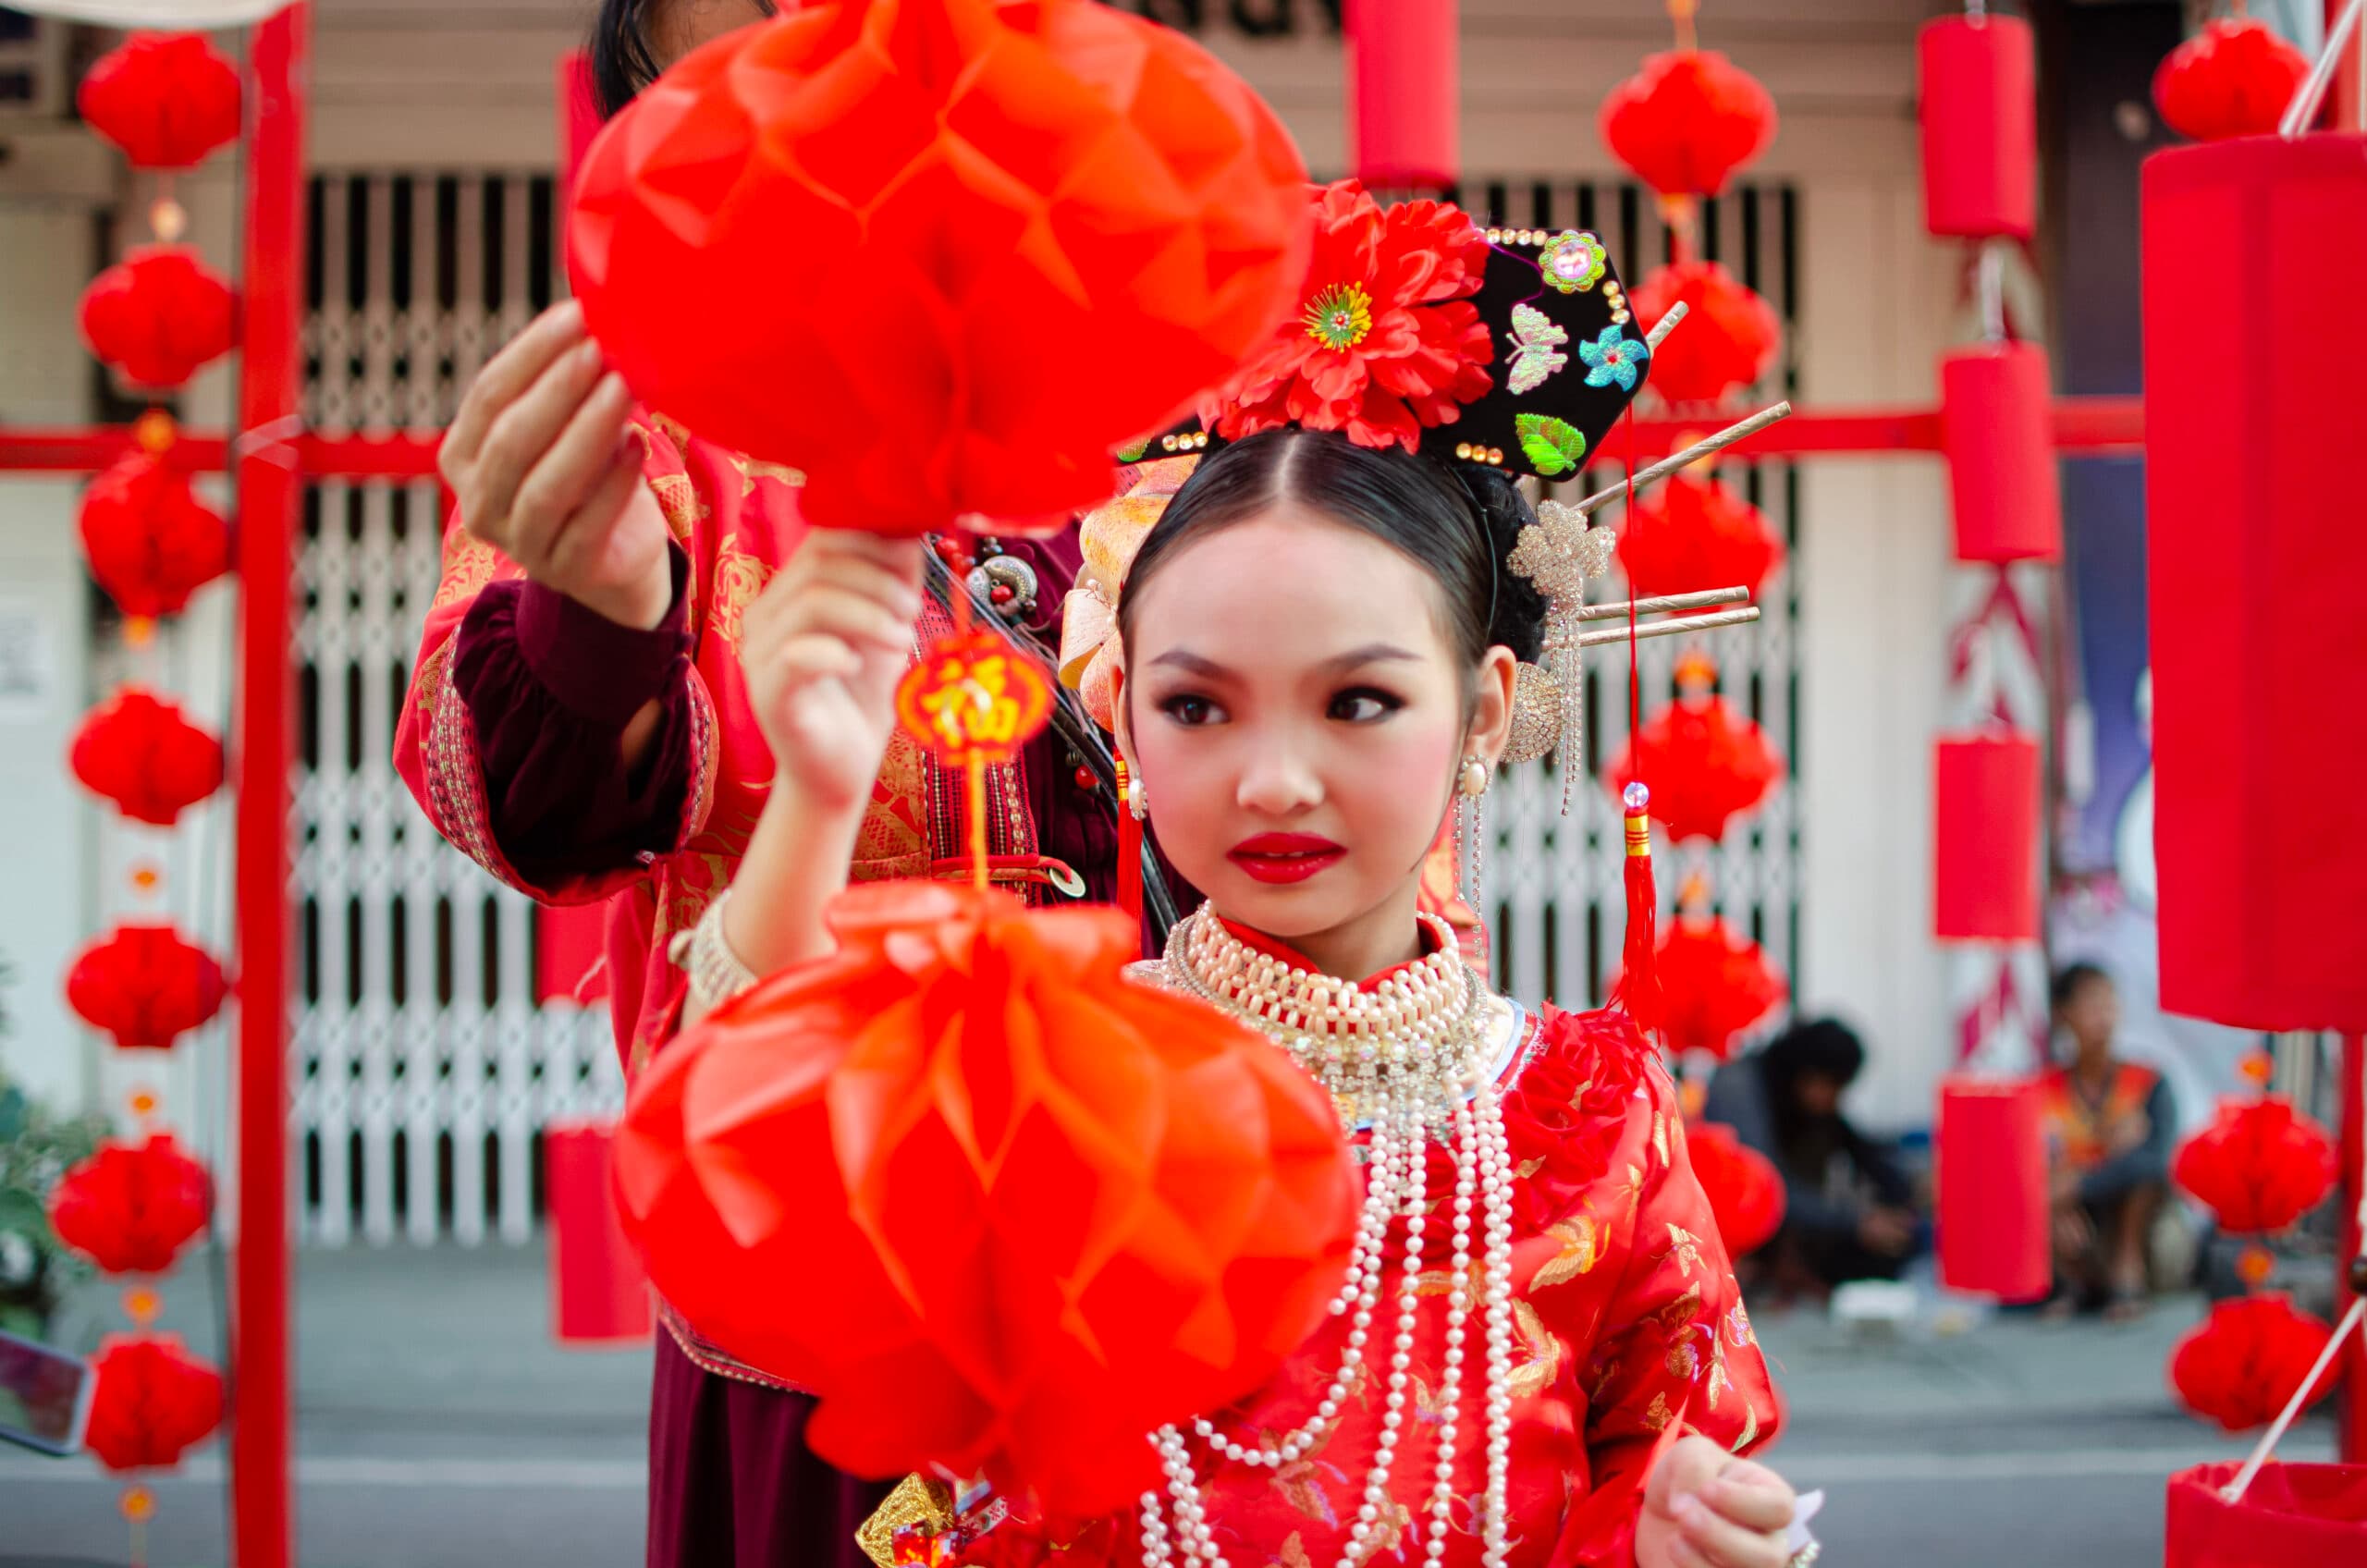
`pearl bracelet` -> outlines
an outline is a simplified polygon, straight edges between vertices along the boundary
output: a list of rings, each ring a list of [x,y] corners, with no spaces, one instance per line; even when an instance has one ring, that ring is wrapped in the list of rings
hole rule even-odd
[[[668,960],[688,971],[692,1003],[702,1011],[710,1011],[755,984],[760,977],[732,951],[723,929],[723,916],[731,892],[728,888],[709,904],[691,931],[677,934],[668,945]]]

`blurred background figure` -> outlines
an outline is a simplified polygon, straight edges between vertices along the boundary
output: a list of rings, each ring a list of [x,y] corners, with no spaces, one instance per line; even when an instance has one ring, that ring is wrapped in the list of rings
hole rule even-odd
[[[2053,982],[2052,1003],[2061,1063],[2042,1075],[2053,1158],[2057,1291],[2046,1308],[2053,1317],[2098,1308],[2120,1320],[2141,1314],[2150,1291],[2149,1243],[2167,1194],[2168,1166],[2176,1133],[2176,1108],[2168,1086],[2155,1070],[2114,1055],[2120,1013],[2117,991],[2109,974],[2092,963],[2078,962],[2063,968]]]
[[[1783,1228],[1772,1243],[1751,1260],[1774,1305],[1803,1296],[1821,1303],[1837,1284],[1867,1279],[1895,1280],[1929,1243],[1929,1226],[1917,1213],[1913,1182],[1888,1146],[1859,1131],[1841,1110],[1841,1096],[1865,1066],[1866,1048],[1855,1031],[1834,1019],[1796,1023],[1755,1054],[1720,1069],[1711,1083],[1704,1119],[1734,1126],[1739,1138],[1772,1160],[1784,1180],[1786,1206]]]

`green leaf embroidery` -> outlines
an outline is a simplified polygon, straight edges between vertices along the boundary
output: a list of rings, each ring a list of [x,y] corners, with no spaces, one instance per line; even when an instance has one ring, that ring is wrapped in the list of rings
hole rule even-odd
[[[1148,450],[1149,439],[1145,439],[1120,450],[1115,455],[1115,460],[1122,464],[1132,464],[1141,461]]]
[[[1524,413],[1515,417],[1515,427],[1522,449],[1540,475],[1552,478],[1576,471],[1587,452],[1587,442],[1583,433],[1564,420],[1545,415]]]

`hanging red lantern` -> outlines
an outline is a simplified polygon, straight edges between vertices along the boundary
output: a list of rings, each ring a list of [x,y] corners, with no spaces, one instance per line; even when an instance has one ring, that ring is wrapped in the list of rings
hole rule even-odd
[[[101,273],[82,296],[80,319],[82,335],[96,358],[115,368],[133,386],[154,390],[178,389],[203,366],[229,351],[235,343],[234,296],[228,283],[206,267],[194,246],[159,244],[130,248],[122,261]]]
[[[1980,239],[2006,237],[2027,240],[2034,234],[2037,180],[2035,52],[2031,28],[2019,18],[1993,14],[1976,18],[1951,15],[1928,21],[1918,35],[1919,101],[1927,230],[1937,237]]]
[[[91,1157],[68,1170],[51,1193],[48,1213],[57,1236],[108,1273],[159,1273],[169,1269],[181,1248],[204,1230],[211,1204],[210,1184],[203,1166],[182,1151],[169,1133],[151,1133],[142,1144],[107,1141]]]
[[[2297,1113],[2289,1099],[2272,1095],[2251,1101],[2222,1100],[2213,1122],[2185,1142],[2178,1150],[2171,1170],[2177,1183],[2214,1212],[2223,1230],[2236,1234],[2281,1231],[2317,1207],[2331,1190],[2336,1178],[2336,1156],[2332,1137],[2312,1121]]]
[[[591,330],[640,398],[726,446],[803,470],[803,508],[810,523],[909,534],[981,513],[1001,529],[1055,524],[1110,494],[1111,451],[1170,424],[1297,308],[1312,235],[1304,167],[1279,120],[1238,78],[1183,34],[1086,0],[1002,6],[992,0],[877,0],[791,12],[721,38],[681,61],[606,127],[587,155],[569,230],[570,262]]]
[[[135,451],[102,472],[83,496],[79,529],[93,576],[128,616],[150,618],[180,613],[194,591],[227,571],[230,562],[230,536],[225,520],[197,499],[188,476],[172,470],[149,454]]]
[[[2173,1351],[2168,1367],[2170,1386],[2189,1412],[2233,1433],[2256,1428],[2273,1421],[2300,1387],[2330,1337],[2330,1326],[2313,1316],[2295,1310],[2284,1294],[2274,1292],[2217,1302],[2203,1324],[2182,1338]],[[2304,1409],[2331,1392],[2336,1370],[2331,1365],[2304,1403]]]
[[[1706,657],[1693,654],[1681,660],[1676,673],[1680,694],[1630,738],[1606,769],[1605,779],[1616,798],[1638,779],[1650,786],[1650,814],[1674,839],[1721,839],[1731,818],[1757,807],[1782,777],[1784,767],[1758,724],[1737,715],[1712,691],[1716,668]]]
[[[1787,985],[1759,946],[1713,915],[1681,914],[1662,932],[1657,946],[1656,969],[1662,1002],[1659,1024],[1671,1051],[1680,1054],[1699,1051],[1724,1061],[1739,1036],[1763,1021],[1787,998]]]
[[[78,90],[77,102],[82,118],[142,168],[177,169],[194,167],[213,152],[237,139],[240,127],[240,84],[237,69],[202,33],[136,33],[95,61]]]
[[[1350,166],[1355,178],[1375,190],[1436,190],[1455,184],[1459,175],[1460,73],[1458,0],[1348,0],[1343,25]]]
[[[1707,1195],[1729,1259],[1739,1259],[1766,1244],[1780,1230],[1785,1207],[1784,1184],[1779,1171],[1763,1154],[1741,1143],[1734,1129],[1718,1123],[1694,1122],[1686,1126],[1686,1142],[1693,1171]]]
[[[1940,738],[1934,744],[1933,879],[1934,935],[1944,940],[2031,942],[2039,937],[2041,862],[2042,758],[2034,738],[2002,726],[1986,732]]]
[[[1943,1082],[1933,1143],[1937,1152],[1936,1233],[1939,1277],[1949,1289],[1994,1296],[2009,1304],[2037,1301],[2048,1295],[2053,1280],[2052,1210],[2045,1107],[2037,1084],[1959,1077]]]
[[[2367,798],[2356,785],[2367,745],[2336,700],[2367,668],[2367,619],[2358,613],[2356,584],[2367,576],[2367,536],[2356,520],[2357,366],[2367,358],[2367,290],[2324,287],[2326,258],[2367,251],[2367,135],[2324,132],[2297,139],[2248,138],[2158,153],[2145,162],[2143,186],[2146,472],[2161,1000],[2165,1011],[2250,1029],[2367,1030]],[[2246,282],[2199,311],[2189,267],[2205,254]]]
[[[224,1384],[219,1371],[188,1353],[176,1334],[108,1335],[92,1362],[94,1383],[85,1440],[86,1448],[108,1468],[117,1472],[169,1467],[215,1429],[223,1414]]]
[[[70,746],[69,760],[74,774],[85,787],[114,802],[128,817],[159,826],[172,827],[182,811],[214,794],[224,779],[224,755],[218,741],[188,722],[179,708],[137,688],[127,688],[86,715]]]
[[[1945,355],[1942,361],[1944,441],[1950,470],[1956,559],[1968,562],[2005,563],[2024,559],[2055,560],[2060,557],[2062,532],[2047,357],[2042,349],[2025,342],[1985,343]]]
[[[1783,543],[1761,510],[1719,483],[1676,475],[1653,490],[1639,493],[1629,508],[1617,545],[1621,563],[1637,594],[1675,594],[1741,585],[1757,597],[1761,585],[1784,557]]]
[[[2152,96],[2165,122],[2179,134],[2199,142],[2274,132],[2311,67],[2307,57],[2262,21],[2238,16],[2213,19],[2165,58],[2152,81]]]
[[[1649,55],[1637,74],[1613,87],[1600,112],[1600,131],[1611,151],[1650,186],[1665,196],[1716,196],[1735,171],[1760,154],[1773,139],[1778,119],[1772,100],[1759,81],[1717,52],[1680,49]],[[1663,366],[1655,361],[1654,378],[1663,374]]]
[[[1648,333],[1678,302],[1687,306],[1687,315],[1653,354],[1649,389],[1672,404],[1713,403],[1734,390],[1753,386],[1768,374],[1781,342],[1781,324],[1769,303],[1715,262],[1676,262],[1657,269],[1629,295],[1640,327]]]
[[[82,950],[67,974],[67,995],[70,1006],[90,1026],[110,1032],[120,1049],[168,1049],[180,1035],[203,1025],[216,1014],[227,991],[224,973],[212,955],[182,939],[171,925],[126,923]]]
[[[1266,1042],[1196,1002],[1124,981],[1140,933],[1107,909],[1028,913],[1006,895],[909,882],[852,888],[832,903],[833,956],[764,982],[668,1047],[635,1084],[616,1144],[620,1209],[661,1295],[698,1331],[730,1353],[816,1390],[821,1401],[807,1430],[816,1452],[854,1474],[883,1477],[932,1464],[1032,1490],[1050,1512],[1084,1517],[1126,1504],[1158,1476],[1144,1432],[1258,1386],[1320,1321],[1344,1270],[1360,1191],[1333,1108],[1318,1086]]]

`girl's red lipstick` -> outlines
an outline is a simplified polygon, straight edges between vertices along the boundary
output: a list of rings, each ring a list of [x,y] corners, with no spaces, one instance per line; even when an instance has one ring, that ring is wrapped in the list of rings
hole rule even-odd
[[[1265,833],[1245,839],[1229,851],[1228,858],[1256,880],[1271,885],[1292,884],[1306,880],[1341,860],[1346,851],[1337,843],[1315,835],[1294,833]]]

